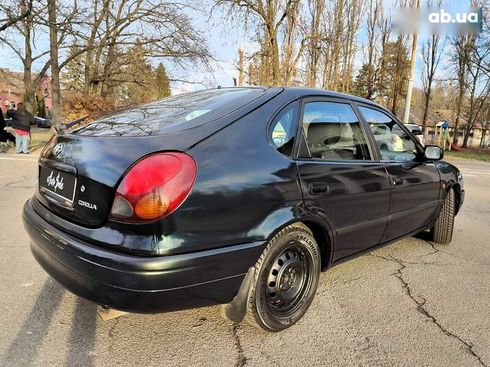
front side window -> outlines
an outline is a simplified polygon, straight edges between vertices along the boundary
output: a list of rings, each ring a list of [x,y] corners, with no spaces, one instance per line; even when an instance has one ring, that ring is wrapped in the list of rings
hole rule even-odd
[[[360,106],[359,108],[365,119],[369,125],[380,151],[383,160],[406,161],[414,160],[416,158],[417,152],[416,146],[414,142],[406,132],[402,129],[398,123],[386,114],[374,109]]]
[[[310,157],[325,160],[369,160],[370,158],[365,137],[357,117],[349,104],[333,102],[309,102],[304,105],[303,120],[303,129],[307,147]]]

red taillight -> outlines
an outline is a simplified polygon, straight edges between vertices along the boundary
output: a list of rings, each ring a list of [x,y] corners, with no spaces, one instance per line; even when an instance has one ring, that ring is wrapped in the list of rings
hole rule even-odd
[[[111,218],[119,221],[130,222],[150,222],[164,217],[175,211],[186,198],[192,188],[196,175],[196,163],[191,157],[183,153],[170,152],[152,155],[136,163],[127,173],[118,187],[111,212]]]

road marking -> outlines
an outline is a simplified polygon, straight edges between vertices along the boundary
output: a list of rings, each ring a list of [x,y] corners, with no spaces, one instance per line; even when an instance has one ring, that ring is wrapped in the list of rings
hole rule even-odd
[[[0,157],[0,160],[6,160],[21,161],[36,162],[39,160],[37,159],[22,158],[6,157]]]

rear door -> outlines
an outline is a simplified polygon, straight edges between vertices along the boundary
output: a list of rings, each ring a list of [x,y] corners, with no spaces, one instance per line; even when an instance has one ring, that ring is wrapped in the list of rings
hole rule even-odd
[[[303,101],[299,127],[299,134],[301,141],[297,155],[297,162],[305,205],[312,211],[327,220],[334,231],[334,261],[378,244],[385,230],[389,206],[390,184],[384,167],[376,160],[366,137],[366,132],[350,102],[343,99],[311,98]]]
[[[386,169],[390,180],[391,188],[390,213],[386,231],[382,238],[382,242],[391,240],[426,226],[431,222],[438,205],[440,185],[440,178],[438,170],[433,162],[420,159],[422,148],[415,137],[410,134],[405,126],[396,120],[396,118],[385,111],[372,106],[358,104],[357,106],[361,114],[372,130],[376,132],[380,125],[384,125],[389,133],[383,139],[375,138],[381,158],[381,162]]]

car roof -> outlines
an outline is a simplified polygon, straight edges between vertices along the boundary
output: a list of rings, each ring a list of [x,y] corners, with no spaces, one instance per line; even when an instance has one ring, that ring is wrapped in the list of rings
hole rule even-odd
[[[297,98],[303,97],[314,96],[320,96],[346,99],[357,102],[367,104],[386,110],[384,107],[371,100],[356,96],[348,94],[333,91],[314,88],[298,87],[269,87],[269,89],[282,89],[284,93]]]
[[[382,109],[386,111],[386,108],[382,106],[371,100],[349,94],[316,88],[297,87],[279,86],[248,86],[224,87],[218,86],[220,87],[210,89],[219,89],[223,90],[240,88],[241,89],[253,89],[272,90],[281,91],[293,97],[299,98],[303,97],[316,96],[322,96],[327,97],[347,99],[353,101],[371,105]],[[197,92],[209,90],[209,89],[205,89],[196,91]]]

